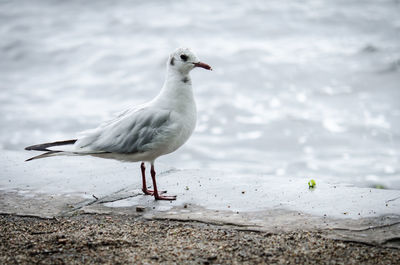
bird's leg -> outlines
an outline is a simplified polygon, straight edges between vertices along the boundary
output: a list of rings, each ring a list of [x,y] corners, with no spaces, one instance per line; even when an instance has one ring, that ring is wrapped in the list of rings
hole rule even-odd
[[[151,165],[151,173],[153,184],[154,192],[154,196],[156,200],[176,200],[176,196],[163,196],[158,193],[158,191],[156,183],[156,173],[154,169],[154,165],[152,163]]]
[[[154,191],[147,188],[145,174],[145,168],[146,170],[145,164],[143,161],[141,164],[142,181],[142,191],[143,191],[145,195],[154,195]],[[166,193],[166,191],[160,191],[161,194]]]
[[[145,164],[143,161],[141,164],[142,181],[142,191],[143,191],[145,195],[153,195],[153,191],[148,190],[147,188],[145,176]]]

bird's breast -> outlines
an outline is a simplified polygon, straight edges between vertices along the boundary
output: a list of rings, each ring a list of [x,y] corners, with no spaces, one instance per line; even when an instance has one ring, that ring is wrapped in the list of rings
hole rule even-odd
[[[187,141],[195,129],[197,116],[195,103],[188,105],[186,109],[181,109],[178,111],[173,111],[171,114],[172,122],[176,124],[177,126],[173,136],[172,136],[169,144],[168,153],[172,152],[179,148]]]

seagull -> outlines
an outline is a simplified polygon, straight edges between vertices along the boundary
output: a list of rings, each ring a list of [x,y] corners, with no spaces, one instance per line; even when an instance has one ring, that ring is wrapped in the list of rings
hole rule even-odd
[[[144,104],[127,109],[113,119],[100,124],[97,128],[79,133],[76,139],[39,144],[27,147],[24,149],[46,152],[25,160],[30,161],[35,159],[63,155],[85,155],[131,162],[141,162],[142,190],[145,195],[152,195],[157,200],[175,200],[176,196],[161,195],[167,192],[158,190],[156,182],[156,174],[154,164],[157,158],[175,151],[185,143],[191,135],[195,128],[197,114],[190,75],[190,71],[197,67],[212,70],[208,64],[201,62],[195,54],[188,48],[178,48],[168,57],[167,64],[166,79],[159,94],[152,100]],[[147,189],[145,173],[145,161],[151,165],[151,174],[153,186],[153,190]]]

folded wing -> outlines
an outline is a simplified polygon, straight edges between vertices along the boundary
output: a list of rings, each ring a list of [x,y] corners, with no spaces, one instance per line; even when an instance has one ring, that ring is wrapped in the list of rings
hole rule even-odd
[[[128,110],[113,120],[103,124],[94,130],[87,131],[82,133],[74,145],[74,149],[78,152],[89,153],[96,152],[135,153],[146,152],[157,146],[161,139],[165,139],[175,129],[170,121],[171,111],[160,109],[156,110],[148,108],[138,108],[140,109]]]

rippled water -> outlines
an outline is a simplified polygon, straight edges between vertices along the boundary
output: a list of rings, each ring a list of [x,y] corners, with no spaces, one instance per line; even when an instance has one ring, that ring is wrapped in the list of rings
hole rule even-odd
[[[181,168],[213,168],[242,173],[270,174],[285,177],[307,176],[311,178],[353,183],[359,186],[382,184],[389,188],[400,189],[400,5],[398,1],[221,1],[93,1],[89,4],[83,1],[0,1],[0,133],[0,148],[6,150],[21,150],[25,145],[51,140],[69,139],[76,136],[76,132],[94,127],[103,120],[126,107],[145,102],[157,94],[163,82],[166,56],[178,46],[190,46],[202,60],[213,66],[214,72],[195,70],[192,75],[198,108],[198,126],[193,136],[181,150],[159,160]]]

